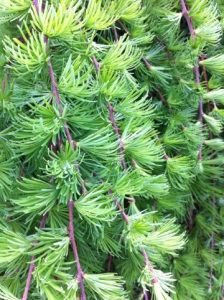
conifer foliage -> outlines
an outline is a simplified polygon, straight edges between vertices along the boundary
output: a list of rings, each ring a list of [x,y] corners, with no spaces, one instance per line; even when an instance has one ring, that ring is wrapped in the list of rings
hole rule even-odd
[[[221,0],[7,0],[1,0],[0,8],[0,203],[0,300],[119,300],[123,299],[166,300],[219,300],[224,298],[223,218],[224,214],[224,155],[223,125],[224,121],[224,47],[223,42],[224,6]]]

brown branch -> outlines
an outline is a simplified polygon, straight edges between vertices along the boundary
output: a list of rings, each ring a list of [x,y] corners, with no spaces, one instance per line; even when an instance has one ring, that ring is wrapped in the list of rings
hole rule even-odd
[[[34,264],[35,258],[35,256],[32,256],[31,261],[29,268],[27,277],[26,282],[25,288],[23,293],[22,300],[27,300],[28,298],[29,293],[32,280],[32,275],[35,268],[35,262]],[[48,214],[44,214],[40,222],[39,228],[42,229],[44,228],[47,220]]]
[[[195,39],[195,32],[192,21],[191,17],[190,17],[188,9],[187,10],[186,0],[180,0],[180,2],[182,10],[182,14],[185,19],[187,23],[190,34],[192,39]],[[196,85],[199,86],[200,84],[200,75],[198,59],[193,70],[195,78]],[[199,99],[199,105],[198,109],[199,113],[198,119],[203,125],[203,117],[204,113],[203,110],[203,100],[200,96]],[[200,146],[199,152],[203,151],[202,150]],[[199,157],[203,156],[202,155],[202,153],[200,153]]]
[[[120,132],[117,124],[116,123],[114,112],[114,110],[111,104],[109,102],[108,108],[108,112],[109,116],[108,116],[115,133],[119,139],[119,146],[120,144]],[[149,259],[148,255],[144,249],[142,250],[142,254],[144,258],[146,267],[148,268],[153,277],[152,282],[154,284],[158,281],[156,277],[155,276],[153,267]],[[120,212],[123,219],[126,224],[129,224],[129,217],[125,212],[118,200],[116,199],[114,202],[119,211]],[[127,166],[126,164],[125,157],[123,157],[124,162],[121,159],[120,163],[121,167],[123,170],[127,170]],[[99,70],[96,66],[100,65],[99,64],[96,59],[94,59],[95,63],[95,67],[98,74]],[[124,147],[122,144],[122,148],[119,150],[122,151],[122,155],[124,151]],[[134,202],[132,201],[128,202],[130,203]],[[113,192],[109,191],[110,194]],[[147,300],[147,298],[144,299]]]
[[[70,243],[73,251],[74,259],[76,263],[77,267],[77,277],[79,284],[81,292],[81,300],[86,300],[86,295],[84,285],[84,280],[83,273],[80,262],[78,254],[77,245],[75,240],[74,225],[73,221],[74,215],[74,203],[72,199],[70,199],[68,204],[69,214],[69,228],[68,228]],[[49,75],[51,82],[51,86],[53,95],[54,95],[57,106],[61,115],[63,114],[63,107],[58,88],[57,82],[54,73],[53,67],[50,58],[48,61]],[[28,287],[25,290],[25,297],[21,300],[26,300],[28,296],[29,288],[32,278],[32,273],[34,269],[34,259],[32,258],[30,267],[27,278],[27,283]],[[68,142],[75,151],[77,143],[72,139],[72,135],[66,122],[64,124],[64,129],[66,136]],[[33,0],[33,3],[38,13],[41,8],[38,0]],[[48,44],[48,38],[45,36],[44,40],[46,45]],[[84,183],[82,180],[82,190],[85,191]],[[77,171],[80,172],[78,167]]]

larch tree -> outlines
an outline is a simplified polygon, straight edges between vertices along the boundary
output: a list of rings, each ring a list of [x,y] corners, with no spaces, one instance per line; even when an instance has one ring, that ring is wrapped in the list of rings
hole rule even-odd
[[[1,0],[0,7],[0,250],[0,300],[137,300],[221,300],[224,296],[224,240],[223,236],[224,214],[224,146],[223,134],[224,114],[224,46],[223,42],[224,6],[221,0],[12,0]]]

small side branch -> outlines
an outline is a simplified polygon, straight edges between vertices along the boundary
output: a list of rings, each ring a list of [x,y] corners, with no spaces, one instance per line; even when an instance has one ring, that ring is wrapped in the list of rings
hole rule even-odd
[[[108,104],[108,109],[109,119],[111,123],[113,129],[117,137],[117,138],[119,145],[120,162],[121,168],[125,170],[127,169],[127,165],[125,159],[124,150],[125,152],[124,145],[124,144],[121,137],[119,128],[117,124],[115,119],[115,115],[114,113],[115,111],[111,103]]]

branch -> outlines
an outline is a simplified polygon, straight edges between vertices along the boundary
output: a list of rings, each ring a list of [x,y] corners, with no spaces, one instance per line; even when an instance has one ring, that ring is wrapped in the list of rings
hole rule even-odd
[[[56,103],[58,107],[59,111],[62,116],[63,112],[63,107],[60,96],[57,83],[55,77],[53,67],[50,59],[48,62],[49,71],[49,75],[51,80],[52,92],[55,97]],[[65,121],[64,126],[64,130],[66,134],[67,139],[70,145],[75,149],[76,147],[76,143],[77,142],[73,141],[72,136],[68,127],[67,123]]]
[[[83,273],[80,262],[78,254],[77,246],[75,238],[74,227],[73,218],[74,220],[74,202],[71,198],[68,203],[69,215],[69,226],[68,230],[70,242],[73,251],[74,259],[76,263],[77,267],[77,277],[81,291],[81,300],[86,300],[86,295],[84,285],[84,280]],[[54,73],[53,67],[51,62],[50,59],[48,63],[49,69],[49,74],[51,81],[53,95],[55,96],[56,102],[57,105],[61,114],[63,113],[63,108],[58,88]],[[67,124],[65,122],[64,128],[68,142],[75,151],[76,148],[76,143],[73,139]],[[86,191],[85,186],[83,180],[82,182],[82,190],[83,194]],[[78,167],[75,168],[80,175],[80,171]]]
[[[118,31],[117,33],[116,24],[113,28],[114,38],[115,36],[115,41],[118,42],[119,38]]]
[[[74,203],[72,199],[70,199],[68,204],[69,214],[69,227],[68,229],[70,242],[73,252],[77,267],[77,277],[81,291],[81,300],[86,300],[86,295],[84,285],[83,274],[79,258],[78,253],[74,232],[74,226],[73,222],[74,216]],[[50,58],[48,62],[49,71],[49,75],[51,83],[52,92],[55,98],[61,116],[63,112],[63,107],[58,88],[57,82],[54,73],[53,67]],[[27,283],[22,300],[26,300],[27,299],[30,286],[32,277],[32,273],[35,267],[34,264],[34,258],[33,256],[29,270],[27,278]],[[72,147],[75,151],[77,143],[73,141],[71,133],[68,126],[66,122],[64,124],[64,129],[66,136],[68,142]],[[33,0],[33,3],[38,13],[40,9],[40,5],[38,0]],[[47,46],[48,43],[48,39],[46,36],[44,40]],[[82,190],[85,191],[84,183],[82,180]],[[79,168],[77,168],[78,173],[80,174]],[[41,225],[45,222],[41,222]]]
[[[149,300],[149,299],[148,295],[147,290],[144,290],[144,300]]]
[[[180,0],[180,2],[182,9],[182,14],[184,17],[187,23],[192,39],[194,39],[196,35],[193,26],[192,20],[189,14],[188,7],[187,9],[186,1],[184,0]]]
[[[33,0],[33,4],[37,11],[38,13],[39,11],[39,1],[37,0]]]
[[[209,275],[209,287],[211,290],[213,286],[213,282],[214,274],[213,276],[214,270],[214,257],[212,257],[212,258]],[[210,89],[209,87],[208,76],[205,65],[203,65],[203,75],[206,86],[207,91],[211,90]],[[216,233],[212,232],[211,237],[210,247],[213,252],[216,246],[215,235],[215,234]],[[212,204],[215,209],[216,207],[216,200],[213,195],[212,200]],[[202,60],[206,59],[206,56],[202,56],[201,59]],[[214,100],[213,101],[213,105],[216,106],[216,104]],[[212,133],[210,133],[210,138],[212,138]],[[212,184],[214,184],[214,180],[212,180]],[[208,105],[208,110],[210,110],[210,108]],[[215,152],[214,150],[214,154],[216,154]]]
[[[209,88],[209,84],[208,75],[206,70],[206,66],[204,65],[203,64],[202,69],[203,75],[206,86],[207,91],[211,90]],[[200,59],[201,61],[206,60],[207,56],[208,55],[201,55]]]
[[[119,20],[117,21],[118,23],[125,32],[129,35],[130,35],[130,33],[128,29],[125,25],[124,23]]]
[[[28,298],[30,288],[32,279],[32,275],[35,268],[35,262],[34,264],[35,259],[35,256],[32,256],[30,266],[29,268],[24,291],[22,298],[22,300],[27,300]],[[48,214],[44,214],[40,222],[39,228],[42,229],[44,228],[47,220]]]
[[[74,201],[71,199],[70,199],[68,204],[69,212],[69,226],[68,228],[69,236],[73,252],[77,267],[77,278],[80,286],[81,292],[81,300],[87,300],[84,286],[84,274],[82,270],[78,253],[77,245],[76,243],[74,229],[74,225],[73,221],[74,215]]]
[[[127,170],[127,165],[125,160],[124,151],[124,145],[120,134],[120,130],[117,124],[115,119],[115,115],[114,113],[115,111],[111,103],[109,103],[108,106],[109,119],[113,128],[114,131],[117,137],[118,142],[119,144],[120,162],[121,168],[125,170],[126,168]]]
[[[145,65],[148,69],[149,70],[150,70],[152,66],[149,62],[144,56],[142,59],[142,60]]]
[[[95,56],[93,56],[92,61],[93,64],[97,72],[98,74],[100,70],[100,65]]]
[[[199,101],[199,113],[198,120],[201,122],[199,123],[203,123],[203,113],[204,115],[203,108],[203,100],[200,96]],[[194,69],[195,79],[196,84],[199,86],[200,84],[200,76],[199,65],[197,61],[197,64]]]
[[[122,170],[127,170],[127,166],[124,155],[124,147],[123,143],[121,140],[120,131],[115,119],[114,111],[113,106],[109,103],[108,107],[109,119],[116,135],[118,136],[119,142],[120,148],[119,146],[119,151],[122,151],[122,158],[120,162],[120,163]],[[153,284],[157,282],[158,281],[156,277],[154,276],[154,272],[153,267],[149,259],[148,255],[145,250],[142,250],[142,255],[144,256],[145,262],[145,266],[148,267],[149,270],[152,275],[152,282]],[[117,199],[114,201],[116,206],[120,212],[122,217],[126,224],[129,224],[129,219],[128,215],[127,215]],[[94,63],[96,70],[97,73],[99,73],[99,69],[96,67],[100,65],[96,58],[94,57],[92,61],[96,62]],[[111,194],[111,191],[108,192]],[[145,298],[146,300],[148,299],[146,298]],[[129,203],[130,205],[130,200]]]
[[[182,14],[184,17],[188,25],[188,28],[192,39],[195,39],[195,35],[196,36],[192,21],[191,17],[190,17],[188,9],[187,10],[186,0],[180,0],[180,2],[182,10]],[[204,113],[203,108],[203,100],[200,96],[199,98],[199,102],[198,111],[199,115],[198,116],[198,120],[203,126],[203,117]],[[193,70],[195,78],[196,85],[199,86],[201,82],[200,81],[200,73],[198,60],[197,58],[197,62]],[[193,228],[194,216],[192,208],[191,208],[189,212],[190,217],[189,224],[189,230],[191,231]],[[200,144],[199,147],[198,155],[198,159],[200,162],[203,158],[202,153],[202,144]]]
[[[116,205],[121,214],[122,217],[126,224],[129,224],[129,220],[128,215],[127,215],[117,199],[116,198],[115,203]]]
[[[185,19],[187,23],[190,34],[192,39],[194,39],[196,35],[195,36],[195,31],[193,25],[191,17],[190,17],[188,9],[187,10],[186,0],[180,0],[180,2],[182,10],[182,14]],[[201,124],[203,124],[203,117],[204,113],[203,108],[203,100],[200,96],[199,101],[199,105],[198,109],[199,113],[198,119]],[[200,74],[198,60],[194,69],[195,81],[198,86],[200,85]],[[198,159],[201,160],[202,160],[202,145],[199,146],[199,150]]]
[[[81,300],[86,300],[86,295],[84,285],[84,280],[83,273],[80,262],[78,254],[77,246],[75,238],[74,227],[73,218],[74,220],[74,203],[72,199],[70,199],[68,204],[69,214],[69,226],[68,230],[70,242],[73,251],[74,259],[76,263],[77,267],[77,277],[81,291]],[[49,74],[51,81],[52,88],[52,92],[55,97],[57,106],[58,106],[59,111],[62,115],[63,111],[63,108],[59,92],[57,83],[55,77],[53,67],[50,59],[48,62],[49,70]],[[66,135],[67,141],[75,151],[77,143],[73,141],[71,133],[68,126],[66,122],[64,124],[64,128]],[[86,191],[85,186],[83,180],[82,183],[82,192]],[[78,167],[76,167],[78,173],[80,176],[80,171]]]
[[[170,110],[169,105],[167,101],[160,90],[161,89],[155,88],[155,90],[157,93],[160,99],[164,106],[168,108],[169,110],[170,112],[171,110],[171,108]],[[150,71],[150,70],[152,66],[152,64],[144,57],[143,56],[142,60],[145,65],[149,71]]]

